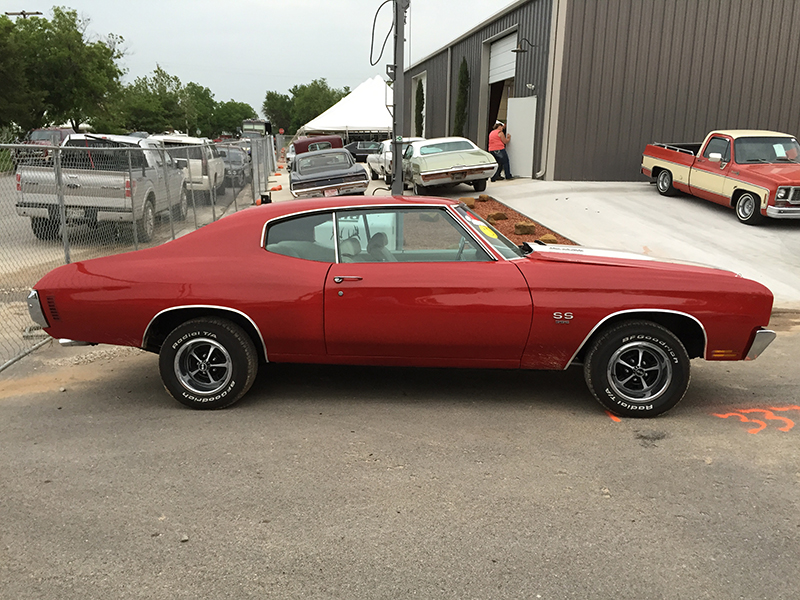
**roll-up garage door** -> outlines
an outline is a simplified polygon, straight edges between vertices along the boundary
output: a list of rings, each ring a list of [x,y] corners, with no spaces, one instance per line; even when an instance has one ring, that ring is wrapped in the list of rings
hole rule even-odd
[[[489,79],[490,84],[515,77],[516,55],[512,51],[517,45],[516,38],[516,34],[512,34],[492,43],[490,48]]]

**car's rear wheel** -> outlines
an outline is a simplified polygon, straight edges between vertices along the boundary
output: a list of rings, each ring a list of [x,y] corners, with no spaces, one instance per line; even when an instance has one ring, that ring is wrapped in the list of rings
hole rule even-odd
[[[629,417],[651,417],[664,413],[676,405],[684,396],[690,380],[690,364],[688,355],[681,341],[666,328],[648,321],[630,321],[607,328],[594,342],[585,358],[584,371],[587,386],[598,401],[613,414]]]
[[[414,182],[412,190],[414,195],[421,196],[427,195],[429,192],[429,188],[421,184]]]
[[[487,185],[487,181],[486,179],[482,179],[474,182],[473,183],[474,190],[477,192],[482,192],[486,190]]]
[[[760,205],[755,195],[750,192],[745,192],[738,197],[735,205],[735,209],[737,217],[741,222],[750,225],[755,225],[762,221],[763,217],[760,212]]]
[[[659,193],[665,196],[673,196],[677,191],[673,185],[673,178],[672,173],[668,170],[664,169],[659,172],[656,178],[656,186]]]
[[[391,185],[392,183],[392,176],[390,172],[386,171],[384,171],[384,181],[386,185]]]
[[[159,355],[159,367],[163,383],[170,394],[181,403],[193,409],[217,409],[229,406],[237,401],[251,388],[257,372],[258,362],[255,345],[241,327],[225,319],[209,317],[190,320],[174,329],[165,339]]]
[[[138,243],[148,243],[153,239],[155,228],[155,214],[154,201],[152,197],[148,197],[144,204],[142,217],[135,224]],[[128,233],[131,233],[131,224],[128,224]]]
[[[58,236],[60,227],[57,221],[48,218],[36,217],[31,217],[31,227],[32,231],[37,238],[41,240],[55,240]]]
[[[379,175],[374,170],[368,162],[367,163],[367,169],[369,173],[370,177],[370,179],[374,181],[375,180],[379,179]]]

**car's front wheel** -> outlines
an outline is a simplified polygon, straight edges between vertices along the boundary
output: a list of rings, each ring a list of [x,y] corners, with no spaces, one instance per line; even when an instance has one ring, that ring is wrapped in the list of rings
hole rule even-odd
[[[412,187],[413,194],[417,196],[423,196],[428,194],[429,190],[427,186],[413,182]]]
[[[735,209],[737,217],[741,222],[750,225],[758,224],[763,218],[760,209],[760,205],[755,195],[750,192],[745,192],[740,195],[737,200],[735,205]]]
[[[690,364],[688,354],[680,340],[663,326],[647,321],[630,321],[610,327],[595,340],[587,354],[584,366],[584,374],[587,385],[597,400],[612,413],[628,417],[651,417],[664,413],[676,405],[684,396],[690,380]]]
[[[167,390],[176,400],[193,409],[217,409],[227,407],[239,400],[251,387],[257,372],[258,361],[254,344],[241,327],[225,319],[217,318],[199,318],[188,321],[177,327],[167,336],[160,350],[159,367],[162,380]]]

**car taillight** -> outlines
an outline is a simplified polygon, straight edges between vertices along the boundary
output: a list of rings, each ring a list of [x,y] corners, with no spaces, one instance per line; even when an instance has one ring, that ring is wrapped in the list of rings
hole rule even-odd
[[[127,179],[125,181],[125,196],[126,198],[130,198],[132,194],[132,190],[135,189],[136,182],[135,181],[131,182],[131,180]]]
[[[18,173],[16,173],[16,189],[21,192],[21,175],[18,171]]]
[[[202,159],[202,173],[204,176],[208,175],[208,161],[207,157],[203,156]]]

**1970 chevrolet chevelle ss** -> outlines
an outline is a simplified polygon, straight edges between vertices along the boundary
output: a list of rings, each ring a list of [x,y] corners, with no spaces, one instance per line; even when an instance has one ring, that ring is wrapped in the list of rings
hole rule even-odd
[[[648,417],[665,412],[679,402],[688,388],[691,357],[728,361],[756,358],[776,335],[765,328],[770,318],[773,296],[764,286],[724,270],[662,261],[643,256],[569,246],[515,245],[457,201],[416,197],[340,197],[270,204],[236,213],[160,247],[69,264],[54,269],[37,283],[29,298],[30,315],[53,337],[74,341],[134,346],[158,353],[161,376],[170,395],[191,408],[219,409],[238,401],[252,385],[259,363],[277,362],[526,369],[562,369],[581,363],[589,389],[605,408],[621,416]]]

